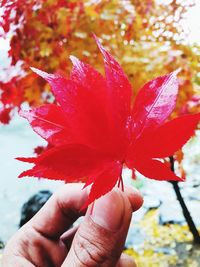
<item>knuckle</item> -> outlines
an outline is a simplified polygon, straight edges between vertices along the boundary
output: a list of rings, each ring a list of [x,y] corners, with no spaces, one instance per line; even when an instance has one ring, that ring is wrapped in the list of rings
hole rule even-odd
[[[77,241],[73,243],[73,249],[76,256],[76,257],[81,265],[82,266],[92,267],[95,266],[101,266],[107,262],[117,262],[118,258],[114,250],[113,251],[110,245],[109,247],[109,243],[108,239],[106,244],[104,241],[103,241],[97,237],[95,237],[95,235],[92,230],[91,232],[85,231],[80,229],[77,233],[76,240]]]

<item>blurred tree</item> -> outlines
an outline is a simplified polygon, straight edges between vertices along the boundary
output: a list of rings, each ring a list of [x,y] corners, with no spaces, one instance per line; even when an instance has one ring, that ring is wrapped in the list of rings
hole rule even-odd
[[[90,36],[93,31],[102,41],[104,45],[119,61],[132,82],[134,93],[148,80],[181,67],[180,80],[180,92],[175,113],[185,113],[200,110],[199,87],[200,82],[199,75],[199,67],[200,49],[196,46],[189,46],[186,41],[187,35],[183,28],[181,23],[188,9],[195,4],[195,0],[146,0],[142,1],[136,0],[103,1],[99,0],[46,0],[21,0],[2,0],[0,4],[3,14],[0,24],[3,38],[10,38],[10,45],[9,56],[13,65],[20,62],[21,70],[14,78],[6,83],[2,80],[0,87],[2,92],[1,99],[2,112],[6,108],[8,116],[16,106],[19,107],[25,100],[32,106],[51,101],[53,101],[47,84],[30,71],[29,67],[33,66],[49,72],[59,71],[69,73],[71,64],[68,58],[72,54],[91,64],[102,72],[103,68],[102,59],[94,41]],[[0,120],[4,123],[9,120]]]

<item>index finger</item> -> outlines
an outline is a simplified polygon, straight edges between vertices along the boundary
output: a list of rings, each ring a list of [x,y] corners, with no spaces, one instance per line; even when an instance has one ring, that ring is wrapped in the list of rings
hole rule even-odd
[[[70,227],[79,217],[85,215],[81,208],[86,201],[88,196],[88,190],[83,188],[84,184],[80,183],[71,183],[63,186],[63,188],[54,194],[31,220],[28,224],[30,223],[30,226],[34,227],[35,230],[44,236],[52,239],[59,238],[61,234],[65,231],[70,228]]]
[[[84,213],[81,209],[83,205],[87,200],[89,194],[89,190],[87,188],[83,189],[84,184],[80,183],[71,183],[63,186],[63,188],[53,195],[35,216],[28,223],[28,225],[34,228],[38,232],[44,236],[51,239],[56,239],[60,237],[79,217],[84,215]],[[142,198],[139,192],[131,187],[125,188],[125,192],[127,195],[131,204],[133,211],[139,209],[143,202]]]

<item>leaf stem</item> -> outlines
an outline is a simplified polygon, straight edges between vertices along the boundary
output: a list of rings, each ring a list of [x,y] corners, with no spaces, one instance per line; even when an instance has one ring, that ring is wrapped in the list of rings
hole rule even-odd
[[[120,177],[121,183],[121,189],[124,193],[124,185],[122,175],[121,173]]]
[[[118,188],[122,188],[121,189],[124,193],[124,185],[123,181],[122,174],[121,174],[118,180],[118,185],[117,183]]]
[[[121,176],[118,180],[118,182],[117,187],[120,188],[121,184]]]

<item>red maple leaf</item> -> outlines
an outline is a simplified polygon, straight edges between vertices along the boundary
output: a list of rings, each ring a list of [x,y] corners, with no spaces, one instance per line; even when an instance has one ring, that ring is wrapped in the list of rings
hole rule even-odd
[[[8,124],[10,121],[11,117],[10,112],[11,112],[11,108],[1,107],[0,110],[0,123],[4,124]]]
[[[174,108],[178,91],[178,80],[175,72],[159,77],[147,83],[140,90],[132,106],[132,89],[127,77],[117,62],[102,46],[97,39],[95,39],[104,58],[105,70],[105,78],[93,68],[71,56],[73,67],[69,80],[59,74],[49,74],[34,68],[32,70],[49,82],[58,104],[48,104],[29,111],[21,111],[20,115],[28,120],[35,132],[54,146],[35,158],[18,158],[19,160],[36,164],[33,168],[22,173],[19,177],[29,176],[63,180],[67,182],[84,181],[86,186],[92,184],[87,205],[111,190],[117,184],[123,183],[121,176],[123,165],[139,172],[149,178],[159,180],[182,180],[163,163],[157,159],[173,155],[178,150],[182,147],[193,134],[200,118],[200,114],[182,116],[171,121],[165,122]]]

